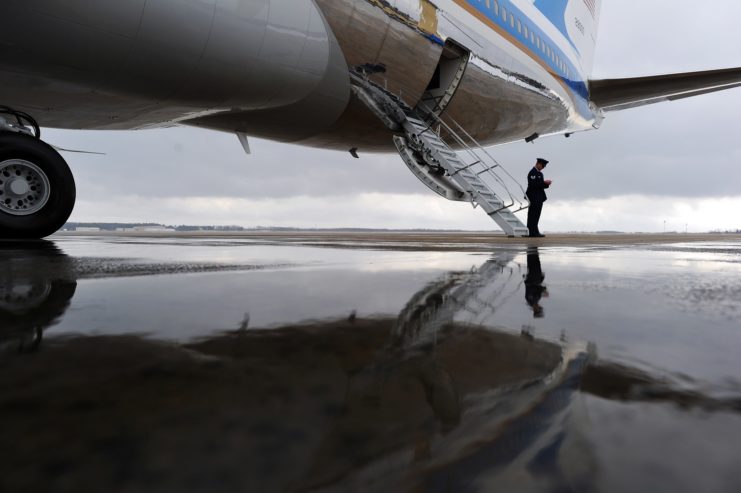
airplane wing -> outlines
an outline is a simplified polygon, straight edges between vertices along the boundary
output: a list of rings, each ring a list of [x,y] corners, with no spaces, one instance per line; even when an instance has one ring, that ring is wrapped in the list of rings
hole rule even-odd
[[[590,100],[604,111],[615,111],[637,107],[660,102],[677,100],[741,86],[741,67],[737,68],[633,78],[615,79],[589,80]]]

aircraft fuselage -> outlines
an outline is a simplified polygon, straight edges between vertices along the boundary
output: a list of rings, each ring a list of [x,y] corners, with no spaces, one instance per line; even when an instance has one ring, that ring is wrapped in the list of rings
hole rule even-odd
[[[0,34],[0,84],[5,104],[32,114],[42,126],[81,129],[137,129],[185,124],[319,147],[340,149],[387,150],[393,146],[388,131],[352,94],[348,71],[361,66],[381,68],[367,77],[412,107],[419,105],[439,75],[441,63],[457,58],[466,63],[444,106],[443,115],[459,124],[483,145],[510,142],[537,133],[542,135],[588,129],[599,122],[599,114],[588,105],[584,75],[577,52],[551,26],[539,25],[531,2],[470,0],[398,0],[391,2],[376,0],[146,0],[88,2],[83,0],[8,0],[3,7],[5,27]]]

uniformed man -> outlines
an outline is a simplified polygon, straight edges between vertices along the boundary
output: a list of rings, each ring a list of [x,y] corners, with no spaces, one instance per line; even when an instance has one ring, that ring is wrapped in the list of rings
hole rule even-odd
[[[545,189],[549,188],[552,182],[551,180],[545,180],[542,171],[549,162],[542,158],[538,158],[535,165],[528,175],[528,185],[526,195],[530,202],[528,210],[528,215],[527,226],[529,230],[529,237],[545,237],[540,232],[538,226],[542,210],[543,204],[547,199]]]

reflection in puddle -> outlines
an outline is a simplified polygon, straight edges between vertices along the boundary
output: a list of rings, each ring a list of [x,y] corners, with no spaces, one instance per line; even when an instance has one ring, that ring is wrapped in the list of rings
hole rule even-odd
[[[728,417],[721,435],[739,436],[739,394],[716,397],[673,379],[619,362],[599,361],[594,344],[536,336],[531,330],[515,331],[494,325],[499,316],[514,305],[526,310],[530,322],[564,315],[551,305],[547,317],[541,304],[549,292],[559,297],[550,273],[547,289],[540,251],[527,250],[525,266],[519,264],[520,253],[503,251],[472,269],[437,273],[404,301],[398,315],[371,317],[343,306],[347,316],[321,322],[292,323],[262,331],[251,314],[232,318],[230,332],[205,331],[199,337],[179,342],[123,334],[42,338],[43,332],[59,321],[74,297],[79,273],[73,260],[49,242],[0,245],[0,342],[5,350],[0,363],[0,420],[7,425],[0,432],[0,486],[3,491],[39,490],[41,485],[54,485],[65,491],[402,491],[615,491],[651,483],[654,473],[680,491],[688,461],[658,454],[662,446],[630,451],[642,460],[658,461],[662,467],[630,476],[625,464],[619,483],[610,455],[617,445],[597,438],[618,420],[608,410],[624,406],[670,406],[665,422],[682,415],[674,433],[704,412],[706,425]],[[626,436],[644,431],[635,417],[623,430]],[[605,422],[594,422],[588,410],[595,401]],[[729,473],[724,464],[706,464],[715,473]],[[718,452],[731,456],[732,443]],[[696,478],[687,488],[705,484]],[[702,438],[692,443],[702,452]]]
[[[32,351],[38,348],[43,338],[43,331],[57,322],[67,309],[76,289],[77,284],[70,258],[55,246],[52,242],[44,241],[6,243],[0,246],[0,313],[0,346],[14,345],[19,351]]]
[[[543,284],[545,277],[542,271],[540,259],[537,247],[529,247],[527,253],[527,274],[525,280],[525,296],[527,304],[531,307],[535,318],[544,318],[544,309],[540,303],[542,297],[548,297],[549,294],[547,288]]]

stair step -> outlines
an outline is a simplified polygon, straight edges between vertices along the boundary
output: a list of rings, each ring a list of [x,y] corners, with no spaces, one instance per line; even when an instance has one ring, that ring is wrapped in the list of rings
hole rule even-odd
[[[480,161],[469,163],[464,162],[458,154],[425,122],[409,116],[404,125],[407,133],[416,135],[417,140],[437,163],[444,168],[449,175],[448,179],[467,192],[471,200],[478,205],[509,235],[528,234],[528,230],[525,226],[510,210],[505,208],[504,202],[481,177],[488,167],[484,157],[477,157]],[[470,153],[478,156],[476,151],[469,148]]]

